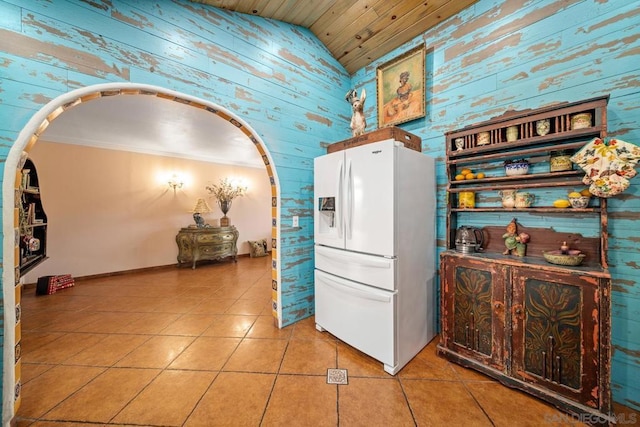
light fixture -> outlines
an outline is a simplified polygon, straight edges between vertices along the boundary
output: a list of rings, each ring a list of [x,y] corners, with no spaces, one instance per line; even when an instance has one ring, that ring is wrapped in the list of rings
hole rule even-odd
[[[193,217],[197,227],[200,228],[206,227],[204,220],[200,214],[211,212],[211,209],[204,198],[199,198],[196,203],[194,207],[191,211],[193,213]]]
[[[184,183],[181,177],[174,173],[171,177],[168,182],[169,187],[173,189],[173,190],[175,194],[176,190],[183,187]]]

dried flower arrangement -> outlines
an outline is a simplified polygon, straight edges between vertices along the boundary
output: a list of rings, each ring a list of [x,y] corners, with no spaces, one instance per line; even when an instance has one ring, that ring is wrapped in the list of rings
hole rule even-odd
[[[230,207],[231,202],[234,198],[243,196],[248,188],[234,183],[227,178],[220,179],[219,184],[214,184],[205,186],[205,189],[214,197],[225,215]]]

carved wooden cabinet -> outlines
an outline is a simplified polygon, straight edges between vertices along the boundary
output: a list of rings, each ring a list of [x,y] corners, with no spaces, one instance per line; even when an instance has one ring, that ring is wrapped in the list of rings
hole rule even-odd
[[[608,404],[609,396],[602,394],[608,390],[608,385],[601,383],[601,372],[608,372],[607,360],[599,356],[608,354],[608,319],[601,316],[608,315],[609,294],[605,292],[608,279],[584,272],[550,271],[519,267],[511,267],[512,283],[511,295],[512,349],[512,375],[516,378],[566,397],[572,400],[585,403],[590,408],[599,409],[602,403]]]
[[[607,96],[583,101],[506,114],[491,120],[446,134],[447,204],[447,248],[440,256],[442,334],[437,351],[447,359],[487,374],[508,386],[520,389],[594,424],[606,424],[612,421],[610,389],[611,331],[611,276],[607,269],[607,199],[592,196],[589,206],[580,208],[557,208],[552,202],[585,185],[582,180],[584,172],[575,167],[558,171],[551,167],[551,156],[559,151],[574,153],[594,138],[605,139],[607,126]],[[586,255],[581,266],[551,265],[544,258],[544,252],[558,249],[565,242]],[[524,257],[505,250],[505,229],[511,219],[521,232],[531,235]],[[481,230],[483,241],[481,251],[456,251],[456,229],[469,226]],[[507,207],[500,197],[503,190],[536,192],[536,203],[529,207]],[[530,162],[530,174],[506,176],[502,162],[525,158]],[[487,173],[480,179],[460,179],[461,171],[466,168]],[[470,205],[461,197],[473,193],[475,201]]]
[[[204,260],[218,260],[228,257],[232,257],[235,262],[237,259],[237,241],[239,233],[233,225],[228,227],[208,227],[198,228],[194,227],[182,228],[176,237],[179,252],[177,259],[179,267],[183,263],[192,263],[192,268],[195,269],[197,261]]]
[[[493,264],[474,259],[458,257],[451,257],[443,260],[441,269],[444,299],[443,300],[442,320],[443,330],[441,345],[447,349],[461,355],[472,358],[486,365],[499,369],[504,369],[505,314],[504,316],[506,274],[505,267],[498,264]]]
[[[471,256],[448,251],[441,256],[442,292],[442,331],[439,353],[457,363],[480,371],[499,380],[506,385],[520,389],[550,402],[562,409],[575,414],[587,414],[606,420],[610,412],[609,378],[610,338],[609,321],[610,301],[608,276],[601,272],[549,267],[533,263],[525,266],[518,261],[488,254]]]

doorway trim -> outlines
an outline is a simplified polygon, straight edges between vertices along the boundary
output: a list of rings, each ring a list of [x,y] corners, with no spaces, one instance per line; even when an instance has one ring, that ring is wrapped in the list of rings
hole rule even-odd
[[[280,238],[280,194],[279,179],[269,151],[260,136],[241,118],[225,108],[205,100],[172,90],[152,85],[129,83],[108,83],[84,87],[61,95],[52,100],[35,113],[18,135],[5,160],[2,189],[3,255],[2,287],[4,320],[2,404],[2,425],[9,425],[16,412],[21,396],[21,351],[20,292],[22,285],[16,258],[16,248],[18,244],[16,236],[15,204],[17,179],[17,167],[23,152],[29,152],[52,121],[69,109],[79,104],[110,96],[130,96],[135,95],[152,96],[177,102],[210,112],[228,121],[242,131],[255,146],[262,158],[269,177],[271,188],[272,210],[272,311],[277,328],[282,328],[281,287],[281,264],[278,254]]]

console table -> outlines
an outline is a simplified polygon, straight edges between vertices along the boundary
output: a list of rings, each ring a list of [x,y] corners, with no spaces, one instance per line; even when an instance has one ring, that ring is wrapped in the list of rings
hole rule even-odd
[[[235,263],[237,260],[237,241],[239,233],[233,225],[228,227],[208,227],[198,228],[194,227],[182,228],[176,236],[176,240],[179,251],[177,258],[178,266],[188,262],[192,262],[192,268],[195,269],[197,260],[215,260],[222,259],[226,257],[232,257]]]

